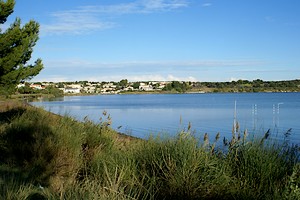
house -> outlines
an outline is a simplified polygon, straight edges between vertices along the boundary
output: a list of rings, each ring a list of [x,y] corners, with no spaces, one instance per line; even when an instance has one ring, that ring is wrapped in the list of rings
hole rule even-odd
[[[117,86],[112,83],[109,83],[105,84],[101,87],[104,88],[117,88],[115,87]]]
[[[87,86],[83,88],[86,93],[95,93],[96,89],[96,87],[94,86]]]
[[[130,86],[125,88],[124,87],[123,91],[133,91],[134,89],[134,88]]]
[[[73,88],[82,89],[82,86],[79,84],[72,84],[67,86],[69,87],[67,88]]]
[[[45,86],[38,84],[31,84],[30,87],[31,88],[39,90],[44,89],[45,89]]]
[[[25,83],[21,83],[17,85],[17,88],[25,87]]]
[[[78,88],[64,88],[64,93],[71,93],[76,94],[80,93],[80,89]]]
[[[153,89],[152,85],[141,84],[139,87],[139,90],[150,91],[154,90]]]
[[[118,89],[117,92],[115,88],[103,88],[105,89],[101,89],[101,93],[104,94],[113,94],[118,93]]]

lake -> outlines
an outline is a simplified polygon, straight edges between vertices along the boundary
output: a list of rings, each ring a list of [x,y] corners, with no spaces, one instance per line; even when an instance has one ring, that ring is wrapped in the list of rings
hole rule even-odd
[[[205,133],[209,134],[211,141],[219,131],[222,137],[231,138],[235,110],[236,112],[236,120],[242,130],[248,129],[249,134],[261,135],[269,129],[271,130],[271,136],[281,140],[286,132],[291,129],[290,141],[294,143],[300,143],[300,93],[207,93],[203,94],[157,94],[113,95],[77,96],[68,96],[49,101],[32,102],[31,104],[35,106],[42,107],[46,110],[57,114],[72,116],[78,120],[82,120],[86,117],[97,123],[100,122],[100,118],[105,110],[112,118],[112,127],[118,131],[126,134],[141,138],[146,138],[150,135],[165,134],[173,135],[177,133],[181,130],[187,130],[190,122],[192,131],[200,137]]]

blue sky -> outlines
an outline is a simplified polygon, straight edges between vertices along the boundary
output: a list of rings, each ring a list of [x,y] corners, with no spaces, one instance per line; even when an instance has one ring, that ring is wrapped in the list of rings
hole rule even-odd
[[[16,0],[15,12],[11,16],[6,26],[19,16],[24,24],[32,18],[40,23],[40,38],[34,49],[33,59],[42,58],[44,65],[44,70],[32,81],[73,81],[77,80],[100,81],[118,81],[125,78],[131,81],[154,80],[216,81],[228,81],[242,79],[284,80],[300,78],[300,0],[121,0],[66,0],[62,1],[54,0]]]

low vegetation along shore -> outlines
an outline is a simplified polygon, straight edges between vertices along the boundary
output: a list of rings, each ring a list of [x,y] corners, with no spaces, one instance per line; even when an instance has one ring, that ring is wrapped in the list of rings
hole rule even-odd
[[[186,130],[171,138],[151,138],[143,140],[121,135],[110,128],[104,112],[101,120],[97,125],[87,119],[83,122],[78,122],[67,116],[63,117],[21,103],[2,101],[0,107],[0,199],[300,199],[300,177],[299,148],[285,142],[278,144],[269,140],[267,132],[264,137],[251,140],[247,140],[247,132],[234,134],[228,141],[224,140],[224,146],[217,148],[216,143],[219,139],[217,134],[215,141],[209,142],[206,134],[200,140],[194,137]]]

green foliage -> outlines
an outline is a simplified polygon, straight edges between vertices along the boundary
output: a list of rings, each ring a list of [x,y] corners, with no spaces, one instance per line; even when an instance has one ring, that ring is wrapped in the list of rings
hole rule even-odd
[[[21,87],[17,89],[17,92],[21,94],[34,94],[35,92],[35,90],[27,85],[23,86],[25,87]]]
[[[54,97],[58,97],[63,96],[63,91],[51,85],[50,86],[46,86],[45,89],[41,89],[39,90],[31,88],[28,84],[24,84],[26,85],[17,89],[17,93],[22,94],[42,94]]]
[[[265,81],[258,79],[256,80],[251,81],[245,80],[241,80],[229,82],[201,82],[194,83],[191,89],[195,91],[199,90],[203,90],[209,92],[287,92],[285,91],[294,92],[299,92],[300,90],[300,80],[296,80],[276,81]]]
[[[41,93],[44,94],[53,95],[54,97],[58,97],[63,96],[63,91],[53,86],[47,86],[45,89],[41,90]]]
[[[300,199],[300,165],[298,162],[293,168],[293,172],[290,177],[289,176],[288,183],[286,185],[286,189],[284,195],[285,195],[284,198],[287,199]]]
[[[38,39],[39,29],[39,24],[32,20],[26,24],[22,28],[21,21],[18,17],[12,25],[4,32],[0,31],[0,92],[5,94],[10,93],[14,90],[15,86],[21,81],[28,79],[30,79],[38,74],[42,70],[43,66],[41,59],[38,59],[32,64],[25,65],[31,59],[31,55],[34,47]],[[1,7],[0,16],[0,22],[1,24],[5,22],[7,17],[13,12],[14,2],[10,0],[6,2],[1,0],[0,3]]]
[[[85,87],[87,85],[88,81],[79,81],[80,84]]]
[[[64,83],[60,82],[57,84],[58,89],[59,88],[64,88]]]
[[[173,81],[172,82],[166,85],[163,90],[166,91],[175,91],[179,93],[185,93],[189,88],[189,84],[185,82]]]
[[[139,89],[140,83],[138,82],[134,82],[132,85],[133,88],[135,89]]]
[[[15,1],[13,0],[8,0],[5,2],[2,0],[0,0],[0,24],[2,24],[6,22],[8,16],[12,13],[13,13],[13,9],[15,4]]]
[[[126,79],[124,79],[119,82],[119,86],[124,88],[125,87],[128,85],[128,80]]]

